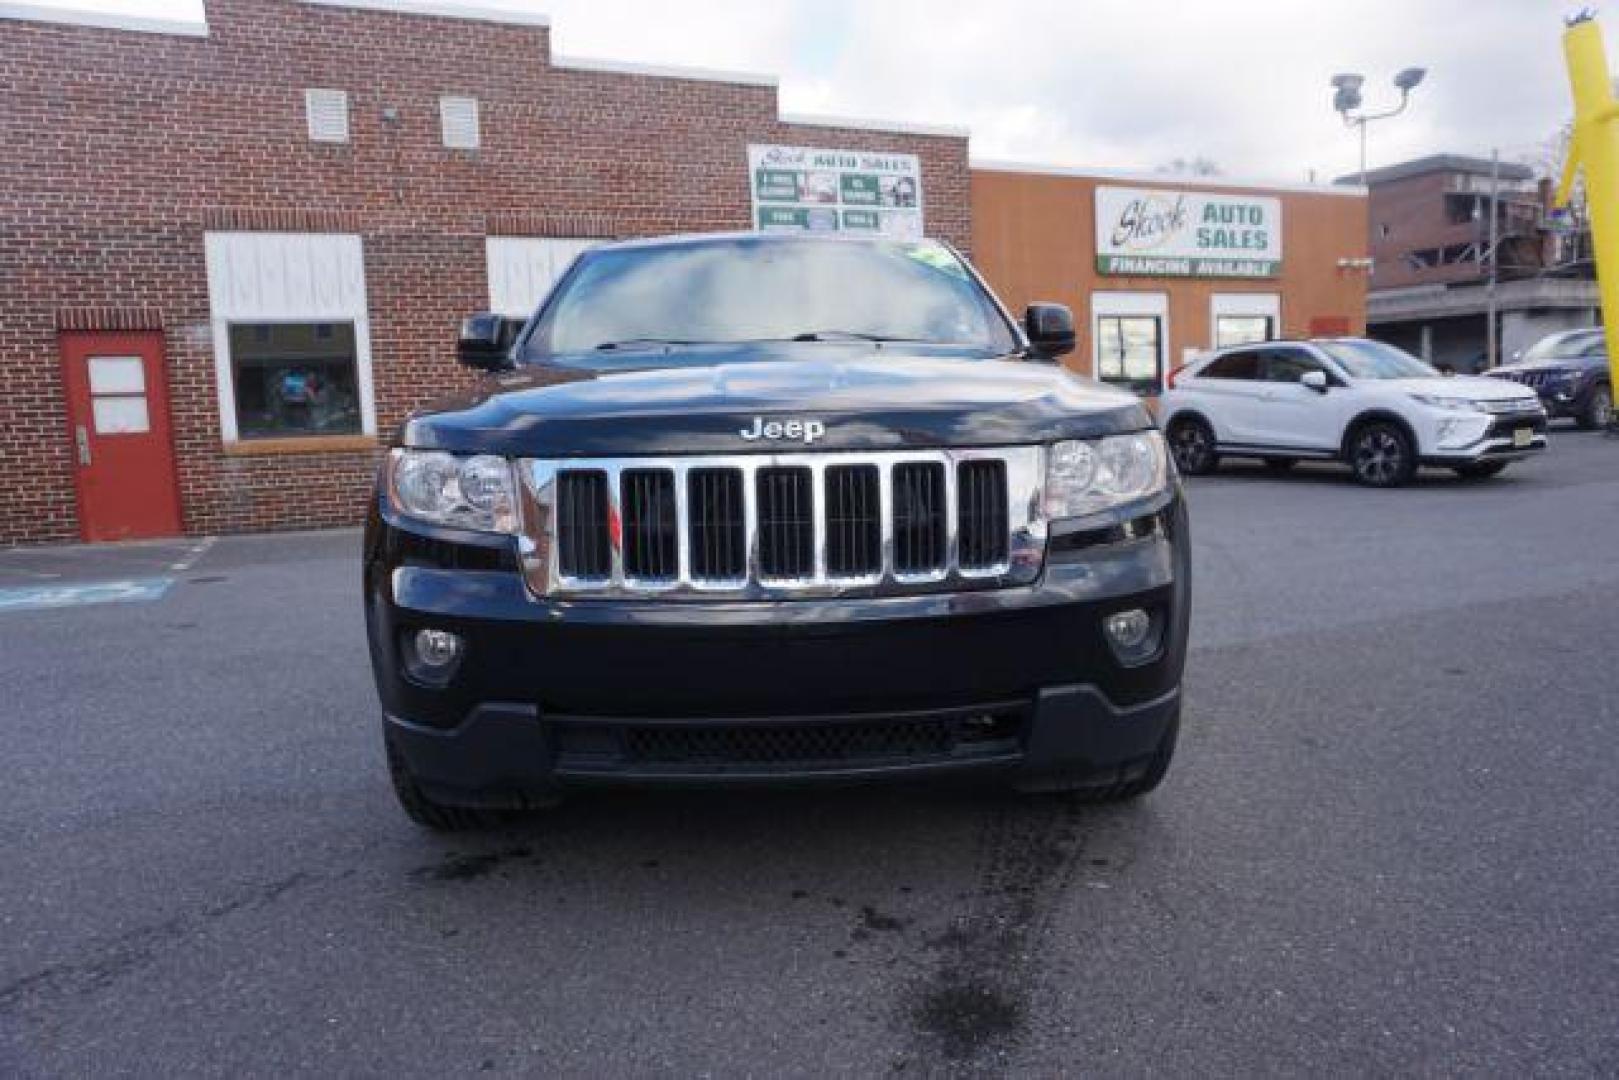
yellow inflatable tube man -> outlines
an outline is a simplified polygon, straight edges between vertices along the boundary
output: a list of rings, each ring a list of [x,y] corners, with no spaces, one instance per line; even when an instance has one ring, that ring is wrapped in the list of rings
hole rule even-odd
[[[1606,337],[1611,386],[1619,387],[1619,100],[1615,99],[1601,31],[1590,11],[1571,18],[1564,36],[1564,47],[1574,104],[1573,134],[1556,197],[1558,207],[1566,206],[1578,172],[1583,170]]]

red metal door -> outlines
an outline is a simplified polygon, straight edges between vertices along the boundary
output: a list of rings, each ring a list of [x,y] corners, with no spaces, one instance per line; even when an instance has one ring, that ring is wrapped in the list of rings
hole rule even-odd
[[[60,337],[81,536],[86,540],[99,541],[171,536],[182,531],[163,354],[163,338],[160,332],[67,332]]]

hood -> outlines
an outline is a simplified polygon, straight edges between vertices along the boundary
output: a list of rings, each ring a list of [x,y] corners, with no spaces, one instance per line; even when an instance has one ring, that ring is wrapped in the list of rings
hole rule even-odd
[[[1467,398],[1479,401],[1498,401],[1523,400],[1538,401],[1531,390],[1509,380],[1479,376],[1453,376],[1449,377],[1416,378],[1399,380],[1399,387],[1411,393],[1446,397]]]
[[[484,379],[473,392],[413,414],[398,434],[403,446],[539,457],[602,456],[1013,445],[1136,430],[1152,424],[1146,409],[1131,395],[1078,378],[1058,366],[1018,360],[969,360],[902,356],[891,350],[835,358],[729,363],[609,372],[537,365]],[[778,437],[745,438],[745,434],[772,430]]]
[[[1592,368],[1606,366],[1607,360],[1601,357],[1563,357],[1537,360],[1517,361],[1501,365],[1491,371],[1491,375],[1508,375],[1520,373],[1570,371],[1582,371]]]

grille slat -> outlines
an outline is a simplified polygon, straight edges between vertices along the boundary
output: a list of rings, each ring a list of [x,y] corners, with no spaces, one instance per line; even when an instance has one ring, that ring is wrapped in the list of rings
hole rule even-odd
[[[611,546],[607,473],[593,470],[565,473],[559,479],[558,508],[558,560],[561,571],[571,577],[587,579],[605,578],[611,573]]]
[[[537,506],[532,518],[544,531],[524,569],[537,593],[588,596],[632,592],[743,596],[846,595],[957,587],[987,587],[1031,580],[1037,574],[1045,542],[1036,515],[1045,459],[1037,447],[992,450],[700,456],[678,459],[590,459],[529,463]]]
[[[814,568],[813,472],[807,467],[771,468],[759,469],[757,476],[757,500],[759,524],[759,565],[761,577],[769,578],[802,578],[811,576]]]
[[[958,474],[958,564],[962,569],[983,570],[1004,564],[1008,555],[1008,509],[1005,464],[999,461],[983,460],[961,463]]]
[[[678,572],[678,542],[673,475],[669,470],[625,470],[620,484],[624,556],[624,570],[627,577],[644,580],[675,580]]]
[[[895,572],[903,574],[922,574],[944,569],[945,564],[945,530],[944,465],[935,463],[903,463],[894,468],[894,496]]]
[[[880,476],[876,465],[833,466],[827,470],[827,568],[829,574],[842,577],[867,576],[881,572],[881,523],[878,509]]]
[[[742,512],[742,472],[738,469],[693,469],[688,476],[690,515],[692,578],[698,581],[732,581],[744,578],[746,571],[744,552],[745,521]]]

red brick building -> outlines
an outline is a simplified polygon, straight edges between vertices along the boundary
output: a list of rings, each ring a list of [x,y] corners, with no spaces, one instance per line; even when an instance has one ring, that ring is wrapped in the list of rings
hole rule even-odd
[[[750,227],[749,145],[776,144],[915,156],[928,233],[968,248],[972,235],[967,141],[964,131],[783,118],[773,80],[752,76],[658,70],[554,59],[545,22],[392,0],[208,0],[206,26],[86,16],[0,4],[0,424],[0,543],[328,525],[358,520],[381,439],[409,409],[466,379],[453,360],[454,327],[471,310],[527,308],[582,245],[611,236]]]
[[[1508,360],[1549,333],[1598,323],[1600,307],[1584,234],[1555,224],[1549,214],[1550,182],[1525,165],[1454,154],[1438,154],[1369,171],[1364,178],[1369,190],[1369,249],[1374,263],[1368,307],[1369,333],[1439,364],[1464,373],[1482,370]],[[1496,356],[1488,356],[1491,270],[1495,272]]]

